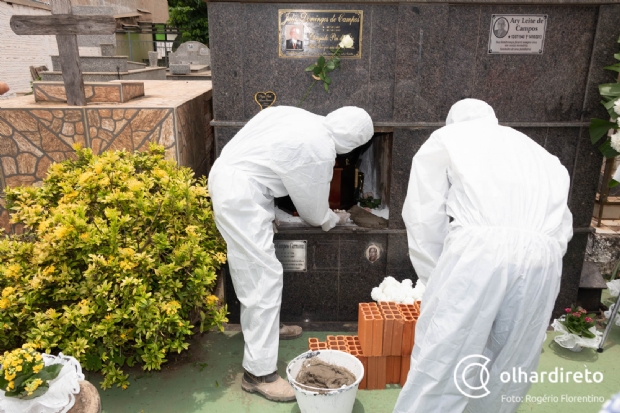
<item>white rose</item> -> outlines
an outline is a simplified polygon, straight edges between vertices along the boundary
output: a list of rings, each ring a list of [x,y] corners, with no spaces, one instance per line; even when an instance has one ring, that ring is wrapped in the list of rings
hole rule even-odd
[[[343,37],[340,43],[339,42],[339,47],[344,49],[353,47],[354,42],[353,38],[349,35],[348,34],[344,36]]]
[[[616,114],[620,115],[620,99],[618,99],[614,104],[614,110],[616,113]]]
[[[619,152],[620,152],[620,131],[617,132],[611,136],[611,140],[610,143],[612,148]]]

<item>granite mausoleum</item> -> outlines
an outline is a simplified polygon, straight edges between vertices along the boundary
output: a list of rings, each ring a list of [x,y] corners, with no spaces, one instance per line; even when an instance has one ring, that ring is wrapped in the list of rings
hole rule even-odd
[[[210,49],[215,58],[212,64],[214,125],[217,153],[261,107],[255,97],[258,92],[273,92],[277,97],[276,105],[297,105],[312,80],[304,68],[317,61],[310,29],[302,36],[303,51],[287,50],[288,30],[281,21],[282,12],[319,11],[330,17],[349,12],[362,14],[356,56],[342,59],[342,70],[333,72],[329,94],[320,85],[312,89],[302,108],[323,115],[348,104],[362,107],[372,115],[377,132],[371,146],[384,155],[376,164],[377,187],[383,192],[383,204],[389,207],[389,224],[385,229],[369,229],[352,226],[338,227],[326,233],[319,229],[289,225],[280,227],[275,240],[307,241],[305,272],[284,271],[282,321],[356,321],[358,302],[370,301],[370,292],[386,275],[400,279],[417,278],[408,257],[406,232],[401,216],[413,155],[436,128],[442,127],[451,104],[464,97],[483,99],[493,106],[501,123],[522,131],[559,158],[571,175],[570,207],[574,217],[574,235],[564,260],[563,278],[556,311],[576,302],[602,157],[589,138],[588,128],[590,117],[606,117],[598,96],[598,84],[614,81],[613,74],[602,67],[614,63],[613,55],[618,51],[620,4],[611,0],[527,0],[518,2],[493,0],[417,1],[346,0],[337,5],[326,1],[291,1],[284,4],[264,1],[209,0]],[[507,33],[496,21],[512,17],[533,23],[538,31],[528,41],[510,39],[529,39],[515,33],[520,24],[511,24]],[[226,292],[233,321],[238,320],[238,304],[229,281]],[[381,250],[378,259],[371,261],[365,251],[373,244]],[[316,23],[302,18],[293,24],[306,28]],[[349,29],[339,23],[339,34]]]

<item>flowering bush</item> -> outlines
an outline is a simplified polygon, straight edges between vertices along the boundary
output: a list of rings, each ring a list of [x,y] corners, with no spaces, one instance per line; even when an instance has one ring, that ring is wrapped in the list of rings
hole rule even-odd
[[[21,349],[16,349],[10,352],[5,352],[4,356],[0,356],[0,390],[5,391],[5,397],[14,397],[27,400],[37,397],[45,393],[49,388],[48,382],[56,378],[62,368],[62,364],[56,364],[45,366],[41,354],[35,350],[32,345],[24,344]]]
[[[74,357],[88,370],[103,372],[103,389],[115,384],[126,388],[128,375],[123,373],[122,367],[139,363],[144,370],[159,369],[169,352],[180,352],[188,348],[187,338],[195,331],[194,323],[199,323],[200,330],[223,326],[227,311],[211,293],[215,285],[216,271],[225,260],[225,245],[215,226],[205,179],[194,180],[191,169],[179,167],[163,158],[163,148],[153,145],[148,153],[107,152],[95,157],[90,150],[77,148],[76,159],[52,165],[42,187],[6,188],[7,204],[12,213],[12,222],[25,224],[26,231],[23,235],[0,238],[0,350],[11,349],[28,343],[49,353],[56,349]]]
[[[593,314],[588,314],[582,307],[565,308],[566,313],[564,319],[560,321],[570,333],[575,334],[581,337],[590,338],[595,338],[595,334],[588,330],[596,325]]]

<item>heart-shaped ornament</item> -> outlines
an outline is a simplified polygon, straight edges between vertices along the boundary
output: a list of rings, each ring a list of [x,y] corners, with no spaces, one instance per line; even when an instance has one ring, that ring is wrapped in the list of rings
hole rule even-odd
[[[256,103],[260,106],[262,110],[271,106],[275,103],[276,99],[276,95],[275,92],[269,91],[265,92],[257,92],[254,97]]]

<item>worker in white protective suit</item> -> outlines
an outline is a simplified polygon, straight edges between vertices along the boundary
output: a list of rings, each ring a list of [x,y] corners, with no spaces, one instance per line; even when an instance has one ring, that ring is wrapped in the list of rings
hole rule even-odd
[[[341,108],[324,117],[293,107],[272,107],[262,111],[249,121],[224,148],[211,170],[208,182],[216,225],[227,243],[230,273],[236,293],[241,305],[241,325],[245,343],[243,365],[245,370],[241,387],[248,392],[258,392],[273,401],[291,401],[295,399],[292,387],[277,374],[278,339],[284,335],[301,336],[301,327],[284,326],[282,332],[279,320],[283,281],[283,269],[276,257],[273,241],[274,197],[290,196],[300,217],[309,224],[329,231],[341,218],[329,208],[328,198],[336,155],[347,153],[366,143],[374,135],[371,117],[362,109],[354,107]]]
[[[407,230],[410,258],[418,276],[427,287],[417,324],[409,374],[394,411],[398,413],[502,413],[515,412],[519,405],[518,398],[526,395],[531,383],[517,382],[500,375],[515,368],[528,373],[535,371],[560,284],[563,256],[572,237],[572,216],[567,206],[569,175],[558,159],[525,135],[511,128],[500,126],[492,108],[481,100],[465,99],[452,106],[444,127],[434,132],[414,156],[403,216]]]

